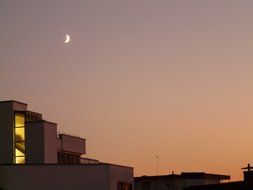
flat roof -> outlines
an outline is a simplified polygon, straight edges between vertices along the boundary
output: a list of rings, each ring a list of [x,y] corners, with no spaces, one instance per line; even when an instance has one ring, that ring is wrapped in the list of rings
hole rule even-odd
[[[65,167],[70,166],[76,167],[80,166],[82,167],[89,166],[112,166],[126,168],[133,169],[133,167],[120,165],[116,164],[107,163],[99,162],[100,163],[84,164],[61,164],[57,163],[41,164],[0,164],[0,168],[2,166],[9,166],[18,167],[35,166],[67,166]]]
[[[25,110],[21,111],[14,111],[17,113],[32,113],[30,114],[38,115],[42,117],[42,113],[32,111],[28,110]],[[24,105],[25,105],[25,104],[24,103]]]
[[[27,123],[40,123],[45,122],[43,123],[48,123],[52,124],[57,125],[57,123],[52,122],[41,119],[40,120],[30,121],[24,122]]]
[[[185,190],[252,190],[253,188],[253,183],[247,183],[244,181],[238,181],[236,182],[221,183],[217,184],[201,185],[186,187]]]
[[[42,114],[34,111],[26,110],[27,113],[30,113],[40,115],[42,116]]]
[[[12,102],[19,103],[25,105],[29,105],[27,104],[19,101],[13,100],[7,100],[5,101],[0,101],[0,103],[5,103]]]
[[[222,180],[226,180],[230,179],[230,176],[228,175],[213,174],[209,174],[204,172],[183,172],[180,174],[173,174],[165,175],[149,176],[145,176],[135,177],[135,180],[139,181],[143,180],[156,179],[207,179]]]
[[[81,137],[69,134],[61,133],[58,134],[60,139],[62,136],[72,137],[70,138],[75,138],[83,140],[87,140],[86,139]]]

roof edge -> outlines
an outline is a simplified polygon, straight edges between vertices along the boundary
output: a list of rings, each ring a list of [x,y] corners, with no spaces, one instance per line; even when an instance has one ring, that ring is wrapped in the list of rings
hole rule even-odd
[[[7,100],[5,101],[0,101],[0,103],[6,103],[10,102],[17,103],[25,105],[29,105],[26,103],[14,100]]]

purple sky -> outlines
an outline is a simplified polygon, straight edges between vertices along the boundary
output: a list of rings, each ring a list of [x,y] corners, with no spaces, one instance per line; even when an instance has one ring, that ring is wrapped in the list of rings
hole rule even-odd
[[[57,122],[60,131],[81,136],[87,138],[87,156],[103,161],[126,165],[135,166],[135,175],[156,175],[156,155],[159,155],[159,174],[186,171],[202,171],[216,173],[231,174],[233,179],[242,179],[240,168],[253,160],[252,144],[253,120],[253,61],[253,0],[192,0],[188,1],[170,0],[64,0],[0,0],[0,100],[14,99],[28,103],[31,110],[41,112],[47,120]],[[64,36],[67,32],[72,38],[69,44],[64,44]]]

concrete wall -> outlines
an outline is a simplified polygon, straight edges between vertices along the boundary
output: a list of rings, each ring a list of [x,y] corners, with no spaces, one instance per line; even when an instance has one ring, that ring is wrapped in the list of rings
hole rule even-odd
[[[85,147],[85,143],[86,143],[85,139],[84,139],[77,137],[72,136],[63,134],[60,134],[59,136],[61,140],[61,146],[60,148],[62,151],[73,152],[81,154],[85,154],[86,152]]]
[[[25,162],[28,163],[44,163],[44,132],[43,123],[41,122],[29,122],[25,123],[25,125],[26,130],[25,133],[25,142],[26,140],[25,147],[25,152],[26,158]]]
[[[5,190],[17,190],[15,189],[24,190],[46,190],[54,190],[56,189],[65,190],[117,190],[117,181],[125,181],[129,183],[133,183],[133,169],[131,168],[117,166],[105,164],[93,164],[91,165],[0,165],[0,188],[3,188]]]
[[[110,181],[109,179],[110,185],[109,183],[110,189],[111,190],[117,190],[117,183],[120,182],[127,183],[131,183],[133,189],[133,169],[129,169],[129,167],[119,166],[112,166],[114,167],[109,167],[109,173]]]
[[[45,121],[37,121],[33,122],[27,122],[26,125],[26,163],[30,164],[49,163],[57,163],[57,133],[56,124]]]
[[[14,119],[13,106],[11,103],[7,103],[1,102],[0,105],[0,140],[1,138],[0,145],[0,163],[13,163],[13,131]]]
[[[182,190],[186,187],[197,185],[215,184],[220,182],[219,180],[213,179],[183,179],[170,178],[166,179],[154,179],[149,180],[149,179],[136,182],[135,183],[135,190],[162,190],[166,189],[171,190]],[[148,183],[150,184],[150,188],[143,188],[146,186],[142,185],[145,183],[148,184]]]
[[[58,145],[57,140],[57,125],[54,123],[45,122],[44,125],[44,152],[45,150],[44,159],[44,163],[58,163],[57,152],[58,152],[57,149]]]
[[[18,111],[27,111],[27,104],[25,103],[14,101],[9,101],[12,102],[13,106],[13,110]]]

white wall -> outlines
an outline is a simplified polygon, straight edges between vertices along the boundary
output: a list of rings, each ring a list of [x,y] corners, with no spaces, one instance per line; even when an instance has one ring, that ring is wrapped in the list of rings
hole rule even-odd
[[[57,124],[41,120],[43,121],[27,122],[26,125],[26,163],[31,164],[53,163],[57,163],[57,132],[56,125]]]
[[[129,167],[125,167],[113,166],[114,167],[109,167],[109,171],[110,183],[110,190],[117,190],[117,184],[118,182],[122,182],[126,183],[134,181],[133,180],[133,170],[129,169]],[[133,183],[132,186],[133,188]]]
[[[81,154],[85,154],[86,152],[85,148],[86,144],[86,140],[81,138],[68,135],[62,134],[60,134],[61,144],[61,150],[66,151],[73,152]]]
[[[53,190],[57,189],[64,190],[116,190],[118,180],[119,181],[125,181],[133,184],[133,169],[128,167],[124,167],[106,164],[78,165],[59,165],[53,164],[55,165],[0,165],[0,188],[3,188],[5,190],[46,190]]]

